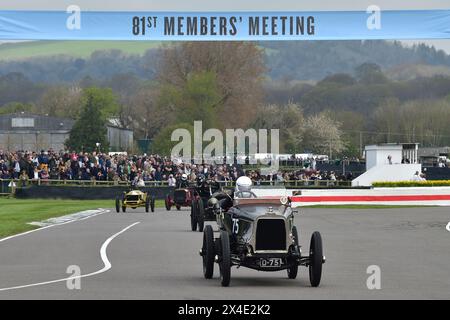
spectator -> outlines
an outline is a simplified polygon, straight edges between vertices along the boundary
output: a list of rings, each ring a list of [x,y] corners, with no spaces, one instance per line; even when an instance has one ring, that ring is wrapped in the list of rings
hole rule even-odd
[[[170,187],[174,187],[176,186],[176,182],[177,182],[175,178],[174,178],[172,174],[170,174],[169,177],[168,182],[168,186]]]

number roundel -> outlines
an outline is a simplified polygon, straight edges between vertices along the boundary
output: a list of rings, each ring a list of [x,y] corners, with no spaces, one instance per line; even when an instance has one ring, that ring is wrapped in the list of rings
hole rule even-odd
[[[233,223],[233,227],[232,231],[234,234],[238,234],[239,230],[239,219],[235,218],[232,218]]]

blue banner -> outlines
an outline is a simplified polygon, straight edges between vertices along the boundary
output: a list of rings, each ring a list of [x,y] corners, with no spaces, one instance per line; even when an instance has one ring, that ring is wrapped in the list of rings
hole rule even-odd
[[[67,11],[0,11],[0,40],[147,40],[166,41],[257,40],[329,40],[374,39],[450,39],[450,10],[424,10],[380,11],[376,7],[366,11],[324,11],[302,12],[191,12],[187,13],[171,12],[116,12],[80,11],[78,7],[72,6]]]

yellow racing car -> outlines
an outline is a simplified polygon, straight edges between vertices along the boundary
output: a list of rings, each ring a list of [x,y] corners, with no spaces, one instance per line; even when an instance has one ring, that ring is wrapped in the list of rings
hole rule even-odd
[[[155,196],[150,196],[147,192],[143,192],[139,190],[132,190],[128,192],[124,192],[121,197],[116,197],[116,210],[119,214],[121,208],[122,212],[126,212],[127,207],[134,209],[140,207],[145,207],[145,211],[149,213],[150,209],[153,213],[155,209]]]

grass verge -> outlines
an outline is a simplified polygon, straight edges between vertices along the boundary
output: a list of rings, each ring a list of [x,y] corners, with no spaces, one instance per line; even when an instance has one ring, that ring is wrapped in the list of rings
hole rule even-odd
[[[108,200],[43,200],[29,199],[26,200],[10,198],[0,198],[0,238],[1,238],[39,228],[28,224],[29,222],[41,221],[52,218],[87,210],[102,208],[110,208],[114,207],[114,200]],[[155,207],[164,207],[163,201],[157,199]]]

